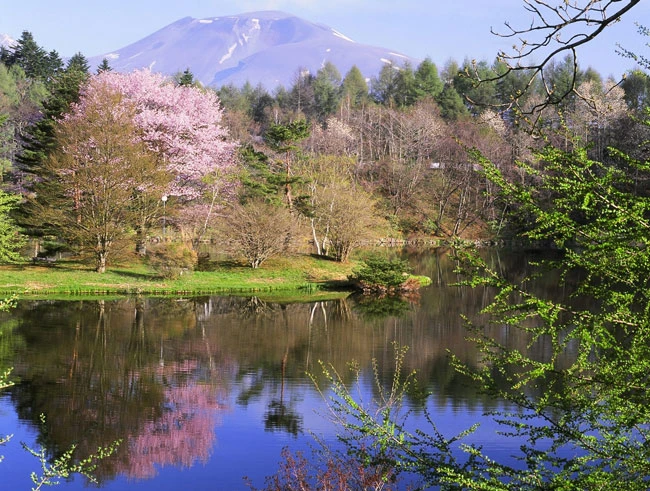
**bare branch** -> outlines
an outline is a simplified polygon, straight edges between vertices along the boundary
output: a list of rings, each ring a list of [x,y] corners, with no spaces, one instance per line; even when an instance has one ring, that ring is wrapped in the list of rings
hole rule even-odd
[[[471,76],[479,83],[499,81],[514,71],[522,71],[529,74],[526,90],[530,89],[536,79],[540,78],[546,95],[543,101],[523,112],[527,114],[532,114],[565,98],[575,92],[578,70],[576,49],[592,40],[610,25],[617,21],[642,0],[558,0],[555,4],[542,0],[523,0],[525,10],[533,14],[534,20],[526,27],[520,29],[505,21],[506,32],[498,32],[491,29],[493,34],[503,38],[514,38],[518,40],[512,47],[512,54],[501,50],[497,56],[497,60],[505,65],[506,69],[503,73],[481,79],[476,68]],[[556,94],[556,88],[549,84],[543,70],[562,54],[569,54],[573,61],[573,76],[571,85],[565,93]],[[506,108],[518,107],[520,95],[514,97]],[[534,55],[541,56],[541,61],[535,63],[529,59]]]

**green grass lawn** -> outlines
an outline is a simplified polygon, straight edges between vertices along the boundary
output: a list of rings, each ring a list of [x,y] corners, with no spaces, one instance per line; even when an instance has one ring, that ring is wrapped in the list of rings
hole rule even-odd
[[[142,294],[159,295],[273,292],[295,290],[315,291],[324,286],[344,285],[347,277],[356,263],[340,263],[307,255],[298,255],[271,259],[257,269],[233,262],[210,262],[204,271],[196,271],[183,274],[177,279],[163,279],[145,264],[138,262],[108,268],[105,274],[98,274],[88,265],[72,261],[60,260],[53,264],[32,264],[6,265],[0,267],[0,295],[16,294],[20,296]]]

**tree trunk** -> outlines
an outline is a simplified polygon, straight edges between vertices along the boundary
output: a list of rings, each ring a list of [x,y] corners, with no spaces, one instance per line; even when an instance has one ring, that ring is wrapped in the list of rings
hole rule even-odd
[[[286,175],[285,186],[285,196],[287,200],[289,210],[293,215],[293,200],[291,188],[291,167],[290,156],[289,152],[286,152],[285,159],[286,159],[285,164],[285,171]]]
[[[96,272],[101,273],[105,273],[106,269],[108,255],[112,240],[105,237],[100,236],[97,238],[96,257]]]
[[[143,230],[139,230],[136,235],[136,254],[142,257],[146,256],[147,248],[147,239]]]
[[[312,217],[310,221],[311,223],[312,234],[314,242],[314,243],[316,247],[317,253],[319,256],[323,255],[321,245],[319,240],[317,236],[314,219]]]
[[[99,252],[97,256],[96,272],[99,273],[105,273],[106,269],[106,265],[107,253],[105,252]]]

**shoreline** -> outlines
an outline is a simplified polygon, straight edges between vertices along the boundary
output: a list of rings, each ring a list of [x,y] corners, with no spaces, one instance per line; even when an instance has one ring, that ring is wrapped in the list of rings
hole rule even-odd
[[[351,273],[357,262],[340,263],[307,255],[298,255],[270,259],[257,269],[232,262],[216,262],[210,264],[208,270],[188,272],[174,279],[164,279],[147,265],[138,261],[109,267],[105,273],[97,273],[89,265],[70,260],[60,260],[52,264],[38,264],[26,263],[0,266],[0,297],[15,296],[22,298],[61,296],[79,297],[115,295],[186,296],[270,293],[294,293],[299,292],[310,295],[337,290],[352,290],[346,275]]]

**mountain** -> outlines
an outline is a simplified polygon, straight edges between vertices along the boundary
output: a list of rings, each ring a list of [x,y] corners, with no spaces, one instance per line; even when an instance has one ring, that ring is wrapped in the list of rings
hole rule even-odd
[[[231,83],[239,87],[247,81],[254,85],[260,83],[270,90],[281,84],[287,88],[292,86],[298,69],[309,70],[313,75],[328,61],[332,62],[344,76],[353,65],[357,66],[365,77],[369,78],[378,74],[384,64],[391,63],[401,66],[407,61],[416,66],[419,61],[388,49],[357,43],[330,27],[310,22],[286,13],[275,11],[263,11],[230,16],[201,19],[183,18],[132,44],[110,53],[89,58],[91,65],[97,67],[105,57],[114,70],[124,72],[147,67],[154,71],[170,75],[189,69],[202,84],[216,87]]]
[[[0,33],[0,47],[3,47],[8,48],[14,46],[16,43],[16,41],[8,35]]]

